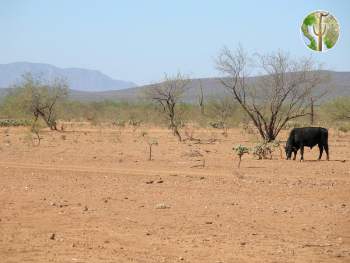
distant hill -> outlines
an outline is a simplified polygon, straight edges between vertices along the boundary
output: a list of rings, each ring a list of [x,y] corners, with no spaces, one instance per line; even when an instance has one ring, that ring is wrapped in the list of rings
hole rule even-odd
[[[143,91],[151,86],[146,84],[145,86],[141,86],[122,90],[91,93],[71,91],[71,99],[83,101],[101,101],[105,100],[126,101],[136,101],[140,99]],[[226,88],[221,84],[219,78],[204,78],[200,79],[191,79],[190,88],[184,97],[184,101],[191,103],[197,102],[199,93],[199,83],[202,82],[203,93],[206,98],[227,96],[228,92]],[[340,96],[350,96],[350,72],[339,72],[329,71],[330,82],[322,85],[327,85],[329,88],[329,92],[323,99],[331,99]],[[260,77],[252,77],[247,81],[256,81]]]
[[[4,64],[0,64],[0,87],[5,88],[19,82],[23,74],[29,72],[36,76],[39,76],[47,80],[52,80],[58,77],[65,78],[68,82],[71,89],[82,91],[92,91],[94,92],[110,90],[116,90],[128,88],[137,86],[135,83],[126,81],[113,79],[99,71],[77,68],[60,68],[47,64],[23,62],[14,62],[16,63]]]
[[[119,90],[114,90],[98,92],[90,92],[74,90],[70,90],[70,99],[86,102],[91,101],[101,101],[105,100],[124,101],[134,102],[141,99],[143,91],[149,88],[151,85],[146,85],[137,87]],[[223,87],[218,78],[204,78],[200,79],[191,79],[190,88],[184,97],[184,102],[195,103],[198,101],[199,89],[199,84],[201,81],[205,98],[227,96],[228,92],[225,87]],[[329,71],[330,78],[330,82],[323,85],[329,86],[329,93],[323,98],[326,100],[341,96],[350,96],[350,72],[337,72]],[[0,98],[7,93],[7,89],[0,89]],[[253,77],[248,79],[251,81],[255,81],[260,77]]]

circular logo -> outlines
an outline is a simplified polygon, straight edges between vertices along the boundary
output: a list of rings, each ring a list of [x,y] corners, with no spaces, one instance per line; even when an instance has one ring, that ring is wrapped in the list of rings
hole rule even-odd
[[[322,52],[326,51],[334,47],[339,37],[339,25],[337,19],[333,15],[326,11],[315,11],[309,14],[305,17],[301,26],[301,31],[303,38],[304,42],[308,48],[315,51]]]

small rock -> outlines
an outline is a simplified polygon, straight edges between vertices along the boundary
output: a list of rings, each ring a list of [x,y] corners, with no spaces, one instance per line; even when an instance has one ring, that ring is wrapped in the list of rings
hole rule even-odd
[[[50,237],[51,240],[55,240],[55,233],[52,233],[52,235]]]
[[[155,182],[153,180],[149,180],[149,181],[144,182],[147,184],[153,184]]]
[[[84,211],[88,211],[88,207],[86,205],[83,210]]]
[[[245,244],[246,246],[246,242],[241,242],[240,245],[244,246]]]
[[[182,261],[185,259],[183,257],[179,257],[179,260]]]
[[[204,180],[205,178],[206,177],[202,176],[201,175],[200,180]]]
[[[206,221],[205,224],[212,224],[214,223],[210,221]]]
[[[160,180],[157,181],[157,183],[163,183],[164,181],[160,179]]]
[[[156,205],[156,209],[167,209],[171,207],[163,203],[161,203]]]

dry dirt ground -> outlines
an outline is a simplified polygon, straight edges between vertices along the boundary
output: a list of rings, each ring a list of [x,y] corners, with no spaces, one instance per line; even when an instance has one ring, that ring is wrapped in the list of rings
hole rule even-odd
[[[240,169],[236,169],[237,161],[233,155],[232,148],[234,144],[252,145],[255,136],[238,129],[230,130],[227,138],[223,137],[218,130],[195,130],[194,137],[203,139],[201,143],[195,141],[177,142],[168,130],[144,127],[136,129],[96,128],[82,125],[70,125],[64,133],[45,131],[39,147],[32,145],[30,135],[25,128],[0,128],[0,262],[214,262],[350,262],[350,134],[340,134],[330,130],[330,161],[316,161],[319,149],[306,150],[305,162],[281,160],[277,150],[272,160],[256,160],[250,155],[244,156]],[[157,138],[159,145],[153,147],[153,161],[148,161],[147,137]],[[287,133],[283,132],[280,139],[286,139]]]

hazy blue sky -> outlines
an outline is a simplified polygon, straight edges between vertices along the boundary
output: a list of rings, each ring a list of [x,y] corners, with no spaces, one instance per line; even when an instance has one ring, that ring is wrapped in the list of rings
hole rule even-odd
[[[282,49],[288,51],[294,56],[302,56],[313,54],[315,58],[327,63],[327,67],[334,70],[350,71],[350,0],[327,0],[322,1],[300,0],[283,1],[279,0],[244,1],[222,0],[168,0],[126,0],[122,1],[90,0],[0,0],[0,63],[23,61],[47,63],[62,67],[80,67],[99,70],[114,78],[134,81],[139,84],[157,81],[163,76],[164,72],[174,73],[180,70],[194,77],[217,76],[213,60],[223,45],[234,47],[240,42],[248,52],[266,52]],[[299,27],[306,14],[317,9],[330,11],[338,20],[341,27],[340,38],[335,48],[325,53],[319,54],[308,50],[303,44]]]

